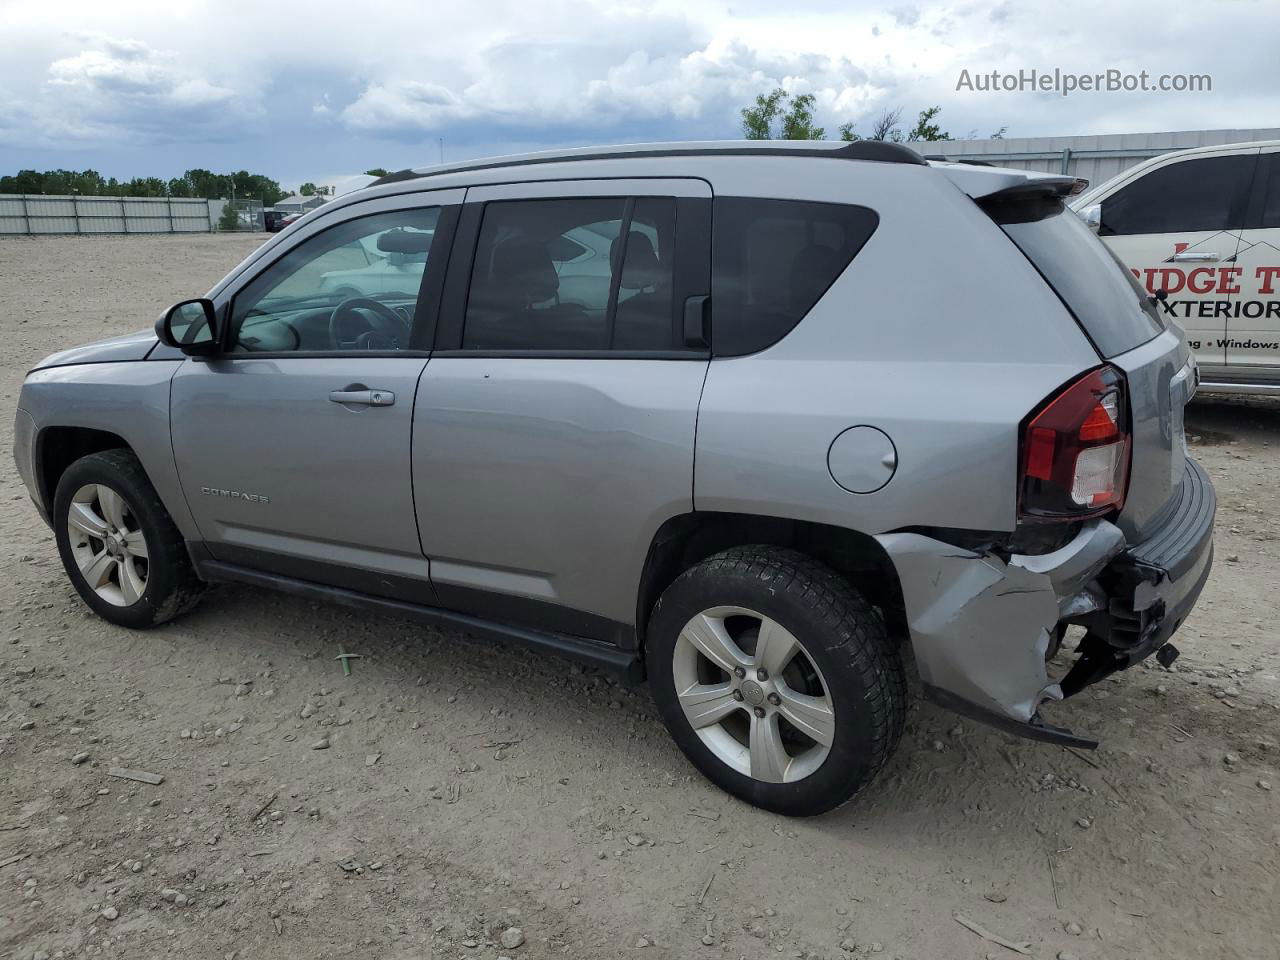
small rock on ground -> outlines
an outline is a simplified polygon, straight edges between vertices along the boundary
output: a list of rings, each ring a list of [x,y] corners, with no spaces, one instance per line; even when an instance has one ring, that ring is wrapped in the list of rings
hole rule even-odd
[[[504,948],[511,949],[517,948],[523,944],[525,938],[522,929],[518,927],[510,927],[503,931],[500,938],[501,943]]]

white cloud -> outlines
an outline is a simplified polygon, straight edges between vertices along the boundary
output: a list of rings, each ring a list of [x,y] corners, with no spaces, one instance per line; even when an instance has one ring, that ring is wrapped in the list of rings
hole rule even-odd
[[[735,40],[713,40],[701,45],[688,36],[658,51],[630,50],[613,36],[593,43],[580,41],[559,48],[511,40],[485,48],[475,66],[456,66],[451,86],[406,78],[371,83],[342,113],[342,119],[353,128],[393,135],[440,131],[460,123],[483,122],[519,128],[553,125],[613,130],[630,124],[666,121],[683,124],[702,121],[718,133],[736,123],[736,111],[759,92],[781,85],[793,92],[814,92],[821,109],[859,110],[879,89],[865,71],[844,58],[816,54],[769,55]],[[556,69],[557,62],[575,62],[579,70]]]
[[[926,105],[940,104],[942,126],[956,133],[1009,126],[1009,136],[1262,126],[1275,122],[1272,98],[1280,73],[1272,48],[1280,29],[1280,5],[1223,0],[1209,17],[1197,8],[1164,6],[1155,43],[1150,11],[1105,0],[1075,0],[1071,5],[1003,0],[798,0],[789,4],[712,0],[486,0],[451,5],[389,0],[359,10],[327,0],[221,0],[216,4],[175,4],[167,0],[58,0],[58,4],[8,4],[0,37],[0,170],[38,162],[70,163],[91,148],[120,157],[120,175],[148,172],[158,144],[174,164],[204,165],[212,143],[242,166],[289,174],[316,175],[296,165],[324,156],[327,168],[382,166],[436,155],[436,137],[445,137],[455,158],[472,151],[639,139],[735,136],[740,108],[774,85],[815,95],[818,121],[831,131],[848,119],[864,131],[881,110],[901,106],[908,117]],[[1085,72],[1116,69],[1213,74],[1212,94],[1053,96],[956,92],[959,71],[1017,70],[1030,67]]]
[[[192,136],[202,138],[223,135],[262,109],[258,101],[213,78],[194,64],[186,63],[176,51],[155,49],[140,40],[99,35],[83,35],[69,39],[79,48],[75,53],[50,58],[41,74],[27,80],[25,95],[8,96],[8,122],[0,116],[0,143],[50,146],[118,143],[132,140],[153,141]],[[11,81],[0,67],[0,81]]]
[[[174,108],[201,107],[231,100],[236,92],[228,87],[216,85],[203,77],[184,72],[172,54],[157,53],[140,42],[106,39],[97,50],[85,50],[74,56],[58,59],[49,65],[49,83],[54,86],[68,88],[84,96],[84,102],[118,111],[133,103]]]

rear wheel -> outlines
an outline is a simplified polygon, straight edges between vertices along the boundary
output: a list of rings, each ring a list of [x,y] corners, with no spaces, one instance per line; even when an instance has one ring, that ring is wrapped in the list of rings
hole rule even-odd
[[[905,675],[899,655],[889,642],[880,618],[861,595],[834,571],[795,551],[759,546],[731,549],[703,561],[681,575],[662,595],[651,617],[646,649],[653,694],[667,727],[690,760],[713,782],[749,803],[783,814],[803,816],[825,813],[848,800],[875,776],[895,747],[902,730],[905,708]]]
[[[63,472],[55,494],[53,516],[56,540],[64,567],[81,597],[98,615],[115,624],[137,628],[152,626],[173,618],[195,604],[204,588],[193,570],[182,539],[136,457],[128,450],[111,450],[82,457]]]

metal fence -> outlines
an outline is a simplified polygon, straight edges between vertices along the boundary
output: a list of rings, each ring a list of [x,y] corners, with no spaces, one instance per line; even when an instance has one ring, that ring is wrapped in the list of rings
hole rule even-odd
[[[265,208],[260,199],[250,199],[223,200],[208,200],[211,229],[221,232],[248,232],[263,231],[265,227]]]
[[[0,194],[0,235],[97,234],[135,234],[209,232],[213,227],[209,201],[204,199]]]
[[[1096,186],[1145,159],[1178,150],[1201,146],[1280,139],[1280,128],[1255,128],[1089,136],[960,140],[907,144],[926,156],[943,156],[947,158],[980,160],[999,165],[1081,177]]]

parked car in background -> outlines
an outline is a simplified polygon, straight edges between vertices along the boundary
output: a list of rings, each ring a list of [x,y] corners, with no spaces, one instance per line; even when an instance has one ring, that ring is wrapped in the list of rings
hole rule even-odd
[[[1155,157],[1082,194],[1072,204],[1150,294],[1165,293],[1158,303],[1160,312],[1183,327],[1197,359],[1204,390],[1280,395],[1280,140],[1187,149]]]
[[[279,232],[287,225],[285,221],[294,216],[283,211],[268,210],[264,212],[264,226],[266,231],[272,233]]]
[[[1167,642],[1193,607],[1211,568],[1213,485],[1185,450],[1182,412],[1196,385],[1188,346],[1064,202],[1074,179],[924,160],[899,144],[754,142],[589,149],[405,172],[331,202],[263,245],[204,297],[174,305],[149,333],[58,353],[37,364],[22,386],[15,433],[17,470],[54,533],[67,574],[88,606],[114,624],[146,628],[190,609],[206,582],[243,581],[547,649],[648,682],[664,722],[691,762],[721,788],[770,811],[809,816],[838,806],[875,777],[902,735],[908,691],[902,646],[911,643],[925,694],[945,706],[1025,737],[1085,747],[1096,743],[1050,722],[1043,709],[1153,654],[1168,665],[1178,654]],[[1068,669],[1048,668],[1069,624],[1086,628]]]

